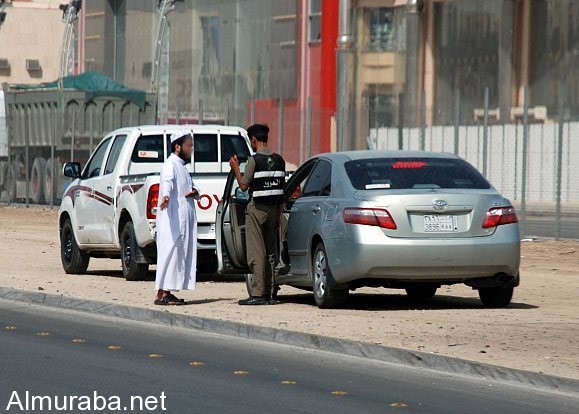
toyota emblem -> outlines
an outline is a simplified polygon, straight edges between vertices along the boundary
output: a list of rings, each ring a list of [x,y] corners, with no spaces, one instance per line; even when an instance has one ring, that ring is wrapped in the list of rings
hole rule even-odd
[[[434,209],[437,210],[445,210],[448,206],[448,205],[447,201],[443,200],[434,200],[432,204]]]

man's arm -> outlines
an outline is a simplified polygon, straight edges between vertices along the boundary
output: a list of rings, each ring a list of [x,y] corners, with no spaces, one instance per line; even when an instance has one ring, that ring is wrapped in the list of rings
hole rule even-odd
[[[247,191],[249,189],[251,180],[253,176],[255,165],[253,158],[249,158],[245,169],[245,173],[242,175],[240,171],[240,162],[235,155],[230,158],[230,166],[234,172],[240,189],[243,191]]]

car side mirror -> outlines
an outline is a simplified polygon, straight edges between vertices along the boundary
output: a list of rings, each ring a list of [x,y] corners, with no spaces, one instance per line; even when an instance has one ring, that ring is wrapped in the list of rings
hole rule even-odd
[[[235,191],[235,198],[238,203],[248,203],[249,201],[249,194],[247,191],[243,191],[242,189],[238,187]]]
[[[80,163],[76,162],[69,162],[64,164],[63,169],[63,174],[65,177],[74,178],[72,179],[80,178],[81,174],[81,168]]]

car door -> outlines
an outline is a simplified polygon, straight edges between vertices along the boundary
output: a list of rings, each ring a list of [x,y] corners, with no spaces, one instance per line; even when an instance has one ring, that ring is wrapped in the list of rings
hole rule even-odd
[[[114,244],[115,201],[116,183],[116,178],[119,174],[114,174],[124,145],[127,139],[127,134],[116,135],[110,147],[106,160],[104,168],[99,176],[94,178],[92,185],[94,196],[93,223],[91,224],[92,230],[92,243],[97,244],[110,245]]]
[[[107,137],[101,143],[95,151],[83,170],[78,186],[74,191],[74,206],[77,228],[75,234],[78,244],[92,244],[95,242],[94,221],[94,209],[99,207],[100,204],[106,204],[110,202],[94,193],[94,185],[100,176],[102,168],[113,137]]]
[[[300,195],[293,204],[290,211],[287,226],[287,236],[288,250],[291,266],[291,273],[295,275],[307,275],[309,267],[309,257],[308,253],[313,232],[320,227],[324,219],[327,202],[330,193],[332,166],[330,161],[322,158],[318,160],[313,167],[306,180]]]
[[[222,198],[219,203],[216,214],[216,241],[218,264],[218,272],[230,274],[245,274],[250,273],[247,263],[245,232],[245,213],[249,198],[248,192],[242,192],[239,187],[234,173],[231,170],[228,175],[227,180]],[[246,164],[242,162],[241,166],[242,172]]]

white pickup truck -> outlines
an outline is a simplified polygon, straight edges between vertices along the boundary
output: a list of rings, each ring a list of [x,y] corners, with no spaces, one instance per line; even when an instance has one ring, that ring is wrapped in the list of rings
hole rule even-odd
[[[127,280],[142,280],[146,277],[149,265],[156,262],[156,217],[161,166],[170,152],[170,135],[177,130],[187,129],[192,131],[194,138],[194,150],[193,161],[188,167],[194,181],[201,191],[197,206],[198,228],[198,270],[210,272],[216,269],[215,219],[217,205],[223,193],[228,173],[230,169],[228,161],[233,154],[246,158],[252,153],[246,131],[242,128],[216,125],[166,125],[162,126],[144,126],[118,129],[105,136],[82,170],[79,163],[69,162],[62,167],[64,175],[73,179],[62,198],[58,219],[61,248],[61,258],[64,270],[68,273],[79,274],[86,272],[91,257],[121,258],[123,274]]]

